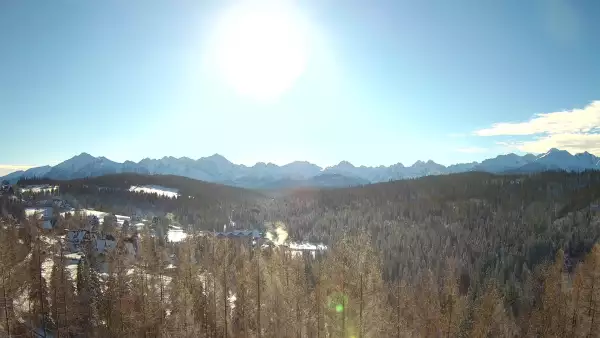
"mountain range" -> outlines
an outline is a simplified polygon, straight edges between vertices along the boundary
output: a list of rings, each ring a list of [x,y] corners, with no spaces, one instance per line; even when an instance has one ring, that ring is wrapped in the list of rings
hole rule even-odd
[[[323,168],[305,161],[297,161],[281,166],[270,163],[259,162],[253,166],[237,165],[218,154],[194,160],[186,157],[164,157],[160,159],[152,159],[146,158],[138,162],[126,161],[122,163],[115,162],[103,157],[95,157],[87,153],[82,153],[54,166],[43,166],[15,172],[1,178],[13,182],[23,177],[44,177],[63,180],[130,172],[144,174],[176,175],[211,182],[248,188],[283,188],[303,186],[338,187],[358,185],[424,176],[457,173],[471,171],[481,171],[493,173],[529,173],[553,170],[578,171],[591,170],[600,170],[600,158],[587,152],[573,155],[567,151],[554,148],[544,154],[538,155],[529,154],[519,155],[513,153],[502,155],[479,162],[463,163],[446,166],[431,161],[418,161],[408,167],[400,163],[389,166],[368,167],[364,166],[357,167],[346,161],[333,166]]]

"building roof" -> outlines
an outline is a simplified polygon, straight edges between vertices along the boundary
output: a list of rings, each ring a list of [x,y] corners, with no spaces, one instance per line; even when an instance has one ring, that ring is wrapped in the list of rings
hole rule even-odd
[[[215,236],[219,237],[238,238],[246,237],[251,238],[262,238],[262,234],[257,230],[234,230],[236,231],[222,232],[217,232],[216,231]]]

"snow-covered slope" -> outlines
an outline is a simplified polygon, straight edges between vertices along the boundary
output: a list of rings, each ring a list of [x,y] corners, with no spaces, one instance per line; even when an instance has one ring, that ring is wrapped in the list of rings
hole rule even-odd
[[[270,163],[259,162],[253,166],[238,165],[217,154],[195,160],[188,158],[164,157],[160,159],[144,159],[137,163],[130,161],[122,163],[115,162],[103,157],[96,157],[83,153],[52,167],[48,166],[33,168],[23,172],[12,173],[2,178],[13,182],[22,177],[43,176],[55,179],[69,179],[98,176],[122,172],[148,174],[175,175],[211,182],[251,188],[264,188],[300,186],[308,185],[338,187],[433,175],[456,173],[470,171],[481,171],[494,173],[517,172],[535,172],[549,170],[558,170],[579,171],[592,169],[600,171],[600,158],[587,152],[573,155],[564,150],[552,149],[546,153],[538,156],[533,154],[519,155],[512,153],[476,162],[455,164],[447,167],[430,160],[426,162],[418,161],[409,167],[399,163],[389,166],[378,166],[374,167],[356,166],[347,161],[342,161],[334,166],[323,168],[308,162],[297,161],[281,166]]]
[[[38,167],[31,168],[27,170],[25,170],[22,176],[27,177],[42,177],[46,175],[51,169],[53,167],[51,167],[47,165],[46,166]]]
[[[22,177],[28,178],[37,177],[42,177],[46,175],[50,171],[52,167],[45,165],[47,166],[36,167],[25,170],[21,170],[13,172],[1,178],[9,181],[17,180]]]
[[[512,153],[504,155],[500,155],[496,157],[491,159],[487,159],[483,161],[478,165],[474,167],[475,170],[496,173],[500,173],[509,170],[515,169],[521,167],[530,163],[534,161],[535,157],[534,158],[522,156]]]
[[[161,196],[172,198],[179,196],[178,190],[176,189],[159,186],[151,185],[145,186],[131,186],[129,191],[141,193],[154,194]]]
[[[316,165],[306,161],[296,161],[282,166],[280,170],[282,174],[287,176],[291,178],[309,178],[320,174],[321,168]]]
[[[546,153],[537,158],[535,162],[547,167],[556,167],[564,170],[577,171],[582,171],[588,169],[600,169],[597,164],[599,159],[595,156],[586,152],[574,155],[570,154],[568,151],[552,148]]]

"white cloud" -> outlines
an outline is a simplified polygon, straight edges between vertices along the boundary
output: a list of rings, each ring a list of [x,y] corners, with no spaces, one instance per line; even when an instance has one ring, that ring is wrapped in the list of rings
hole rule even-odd
[[[478,147],[462,147],[464,148],[460,148],[456,149],[456,151],[466,153],[482,153],[487,151],[487,149],[486,148]]]
[[[553,147],[576,153],[586,151],[593,153],[600,154],[600,107],[600,101],[595,101],[583,108],[565,111],[537,114],[528,121],[524,122],[505,122],[493,124],[490,128],[480,129],[473,133],[478,136],[531,136],[533,139],[517,142],[508,142],[507,145],[525,152],[542,153]]]
[[[26,170],[33,167],[34,166],[20,165],[0,164],[0,177],[19,170]]]
[[[586,151],[596,154],[600,154],[600,134],[591,134],[577,133],[573,134],[569,133],[563,134],[555,134],[536,138],[530,141],[516,142],[510,142],[506,145],[524,152],[533,153],[543,153],[552,148],[556,148],[569,151],[574,154]]]

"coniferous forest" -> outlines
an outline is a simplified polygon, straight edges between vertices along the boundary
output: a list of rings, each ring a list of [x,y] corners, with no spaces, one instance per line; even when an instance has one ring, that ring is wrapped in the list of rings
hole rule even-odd
[[[184,181],[180,178],[126,174],[71,181],[24,180],[15,187],[44,183],[58,186],[53,192],[6,195],[0,196],[0,337],[481,337],[600,337],[600,176],[598,172],[569,173],[549,172],[530,175],[495,175],[475,172],[443,176],[435,176],[339,189],[304,189],[280,191],[276,194]],[[57,216],[53,228],[42,227],[42,221],[25,215],[27,204],[52,196],[77,201],[79,207],[109,211],[116,214],[152,215],[157,220],[139,230],[134,241],[130,224],[120,226],[108,216],[98,230],[113,236],[116,248],[98,256],[90,245],[83,245],[77,255],[67,249],[68,231],[85,227],[88,220],[78,213]],[[234,222],[238,228],[260,228],[275,223],[284,228],[291,240],[326,244],[328,250],[298,253],[285,246],[244,239],[220,238],[213,233]],[[160,184],[180,189],[180,197],[166,198],[122,190],[132,184]],[[189,235],[181,242],[168,241],[162,234],[171,226],[186,228]]]

